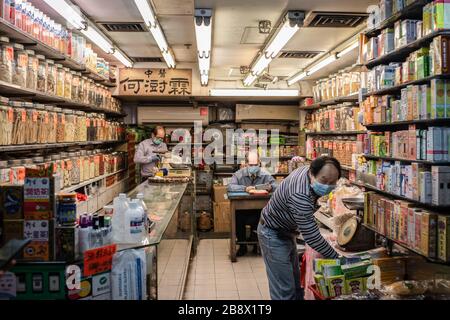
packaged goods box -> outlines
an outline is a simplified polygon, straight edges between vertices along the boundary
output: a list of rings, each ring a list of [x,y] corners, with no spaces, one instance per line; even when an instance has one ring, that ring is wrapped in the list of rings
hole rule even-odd
[[[213,203],[214,211],[214,231],[217,232],[230,232],[231,230],[230,201],[225,201],[227,202],[215,202]]]
[[[213,201],[217,203],[226,201],[228,200],[227,193],[227,186],[218,185],[214,185],[213,188]]]

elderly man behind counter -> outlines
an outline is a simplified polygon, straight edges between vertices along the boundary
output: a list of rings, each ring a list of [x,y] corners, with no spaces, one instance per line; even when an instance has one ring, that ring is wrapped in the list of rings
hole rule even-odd
[[[250,152],[247,158],[247,166],[234,173],[231,181],[227,188],[227,192],[249,192],[252,190],[256,189],[256,186],[260,186],[270,192],[273,192],[277,186],[275,179],[266,171],[260,168],[261,166],[257,152]],[[256,240],[256,236],[254,236],[252,231],[256,230],[260,217],[261,210],[246,210],[246,212],[236,212],[236,237],[238,242],[246,240],[246,226],[251,226],[250,238]],[[247,245],[240,245],[236,256],[244,256],[247,252]],[[254,246],[253,251],[255,254],[257,251],[257,246]]]
[[[142,180],[145,180],[146,178],[154,176],[158,170],[158,164],[161,160],[161,156],[168,151],[167,146],[163,141],[165,135],[165,131],[164,127],[160,126],[156,126],[152,131],[152,137],[141,142],[138,147],[135,154],[134,158],[134,162],[141,164],[141,174]]]

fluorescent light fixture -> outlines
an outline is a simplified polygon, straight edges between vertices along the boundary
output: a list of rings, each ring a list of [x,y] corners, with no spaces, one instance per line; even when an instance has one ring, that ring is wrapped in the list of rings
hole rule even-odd
[[[135,3],[145,23],[148,27],[162,54],[165,60],[168,67],[173,69],[175,66],[175,60],[162,30],[155,15],[151,5],[149,4],[148,0],[134,0]]]
[[[81,30],[81,31],[86,37],[90,39],[92,43],[99,47],[105,52],[109,54],[110,54],[114,52],[113,45],[102,33],[96,30],[92,25],[88,25],[88,26],[85,30]]]
[[[312,67],[307,71],[309,76],[310,75],[311,75],[322,69],[332,63],[337,60],[337,59],[336,55],[333,54],[328,57]]]
[[[205,85],[204,86],[208,84],[209,78],[208,74],[201,74],[200,78],[201,84],[201,85]]]
[[[360,42],[356,41],[350,45],[343,50],[341,52],[337,53],[337,58],[340,58],[344,56],[349,53],[355,49],[359,47],[359,43]]]
[[[249,89],[210,89],[210,96],[229,97],[295,97],[299,95],[299,90],[291,90],[283,89],[277,90],[275,89],[271,90]]]
[[[208,82],[211,60],[212,34],[212,9],[195,9],[194,23],[196,36],[197,51],[199,68],[201,80],[201,85],[206,86]]]
[[[257,78],[257,76],[256,76],[251,73],[249,73],[244,80],[244,85],[246,86],[250,86]]]
[[[307,77],[308,75],[308,73],[306,72],[302,72],[296,75],[292,78],[287,81],[288,85],[290,86],[295,83]]]
[[[64,0],[44,0],[46,3],[62,16],[65,20],[71,24],[76,28],[81,30],[85,28],[85,24],[86,22],[81,13],[79,9],[78,9],[73,5],[68,3]]]
[[[274,58],[289,41],[295,34],[299,30],[299,26],[296,24],[292,27],[288,18],[286,20],[277,33],[267,48],[264,52],[267,56]]]
[[[115,50],[113,56],[118,59],[125,67],[131,68],[133,65],[132,61],[125,56],[121,51],[117,50]]]

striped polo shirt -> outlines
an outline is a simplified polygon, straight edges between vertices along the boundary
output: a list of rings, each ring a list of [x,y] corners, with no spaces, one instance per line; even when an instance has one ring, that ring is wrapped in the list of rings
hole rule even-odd
[[[294,171],[279,185],[266,206],[262,211],[262,216],[265,223],[269,228],[283,232],[300,232],[307,244],[326,258],[337,258],[338,254],[320,233],[318,226],[313,215],[315,211],[317,197],[310,187],[309,166],[304,166]]]

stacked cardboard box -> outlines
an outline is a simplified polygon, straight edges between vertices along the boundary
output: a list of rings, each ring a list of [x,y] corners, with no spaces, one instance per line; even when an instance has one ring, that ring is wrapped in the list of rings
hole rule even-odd
[[[227,187],[220,185],[213,185],[213,195],[214,203],[213,201],[214,215],[214,232],[231,232],[230,202],[227,197]]]

